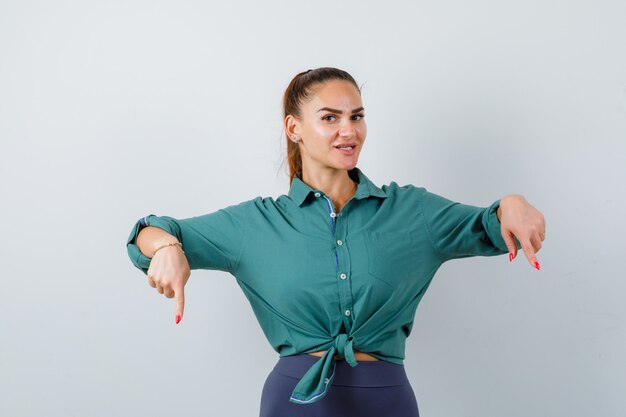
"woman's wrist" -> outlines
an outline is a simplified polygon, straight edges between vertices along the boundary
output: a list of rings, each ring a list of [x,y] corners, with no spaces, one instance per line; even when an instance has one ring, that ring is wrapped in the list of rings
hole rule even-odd
[[[140,230],[136,240],[136,243],[140,250],[146,257],[151,258],[156,250],[161,246],[169,244],[173,242],[178,242],[177,238],[159,227],[151,226],[147,226]]]
[[[526,204],[527,202],[524,196],[517,194],[512,194],[505,196],[500,199],[500,203],[496,213],[499,221],[501,221],[502,215],[502,211],[508,209],[511,205],[516,204]]]
[[[185,253],[183,249],[182,248],[182,243],[181,243],[177,241],[171,241],[173,242],[166,243],[158,246],[153,252],[152,256],[153,258],[156,253],[156,252],[162,249],[163,249],[176,246],[177,247],[178,247],[183,254]]]

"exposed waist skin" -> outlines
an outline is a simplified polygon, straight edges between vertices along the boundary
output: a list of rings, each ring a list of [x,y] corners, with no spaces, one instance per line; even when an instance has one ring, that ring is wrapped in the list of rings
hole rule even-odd
[[[357,362],[362,361],[378,361],[379,359],[366,353],[358,351],[355,351],[354,354],[355,354],[355,358]],[[314,356],[319,357],[320,357],[327,351],[325,350],[321,350],[323,351],[311,352],[307,354]],[[344,358],[339,358],[339,356],[335,354],[335,359],[342,359]]]

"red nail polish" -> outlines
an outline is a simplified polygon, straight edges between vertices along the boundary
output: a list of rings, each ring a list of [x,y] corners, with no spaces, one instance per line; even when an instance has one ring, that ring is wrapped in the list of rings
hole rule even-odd
[[[510,262],[512,262],[514,255],[513,257],[513,253],[509,253],[509,258]]]
[[[540,265],[538,261],[535,261],[535,268],[538,270],[540,270]]]
[[[176,324],[179,324],[180,320],[181,322],[181,317],[182,316],[178,315],[176,317]]]

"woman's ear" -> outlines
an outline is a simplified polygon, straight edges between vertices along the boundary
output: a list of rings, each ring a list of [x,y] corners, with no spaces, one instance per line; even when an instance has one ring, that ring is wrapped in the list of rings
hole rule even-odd
[[[288,115],[285,119],[285,131],[288,138],[292,138],[299,135],[300,131],[299,121],[292,115]]]

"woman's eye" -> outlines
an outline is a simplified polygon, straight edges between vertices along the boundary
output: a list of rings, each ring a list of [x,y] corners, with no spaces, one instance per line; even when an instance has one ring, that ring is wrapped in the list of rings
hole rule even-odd
[[[357,114],[353,115],[353,118],[355,118],[355,120],[361,120],[364,116],[364,114]]]
[[[331,121],[331,118],[335,119],[334,118],[336,117],[333,115],[326,115],[321,118],[324,120]]]

